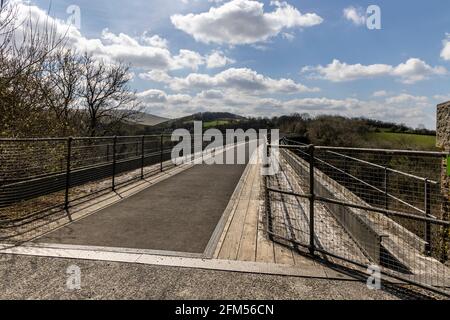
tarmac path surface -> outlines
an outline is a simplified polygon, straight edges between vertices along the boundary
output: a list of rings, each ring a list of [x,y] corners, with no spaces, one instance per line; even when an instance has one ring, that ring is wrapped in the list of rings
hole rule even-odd
[[[218,164],[198,164],[180,173],[154,185],[134,195],[100,211],[55,231],[36,240],[41,243],[53,243],[75,245],[97,246],[160,250],[193,253],[203,253],[245,169],[245,164],[224,165]],[[248,149],[247,154],[246,161],[248,161]]]

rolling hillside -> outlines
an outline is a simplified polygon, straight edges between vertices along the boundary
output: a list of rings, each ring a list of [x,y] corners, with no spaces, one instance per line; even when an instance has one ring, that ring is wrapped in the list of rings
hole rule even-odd
[[[153,126],[169,121],[170,119],[158,116],[144,112],[139,112],[133,117],[134,118],[128,121],[132,123],[145,126]]]

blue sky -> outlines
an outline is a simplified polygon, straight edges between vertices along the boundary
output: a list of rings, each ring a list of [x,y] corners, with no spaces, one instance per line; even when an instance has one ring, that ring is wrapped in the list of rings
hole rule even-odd
[[[266,116],[307,112],[311,114],[340,114],[348,116],[363,116],[404,123],[414,127],[424,125],[429,128],[435,128],[435,104],[450,99],[450,17],[450,2],[445,0],[421,1],[398,0],[394,1],[298,0],[284,1],[242,0],[129,0],[125,1],[107,0],[88,1],[84,0],[33,0],[28,3],[41,14],[48,14],[63,24],[71,16],[65,11],[73,4],[80,8],[80,29],[69,33],[76,48],[89,51],[103,59],[123,60],[133,65],[133,86],[149,112],[164,116],[174,117],[200,111],[229,111],[244,115]],[[369,30],[365,24],[366,10],[369,5],[378,5],[381,13],[381,29]],[[23,4],[23,0],[10,0]]]

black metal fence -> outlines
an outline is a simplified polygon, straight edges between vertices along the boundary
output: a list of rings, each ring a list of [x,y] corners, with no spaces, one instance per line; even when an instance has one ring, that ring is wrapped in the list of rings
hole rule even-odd
[[[0,139],[0,229],[16,227],[38,219],[44,214],[48,214],[55,209],[69,209],[72,204],[77,204],[95,195],[105,192],[113,191],[118,187],[163,171],[174,164],[171,160],[171,150],[176,142],[171,141],[171,135],[152,135],[151,136],[113,137],[96,137],[32,139]]]
[[[71,218],[70,209],[75,206],[79,206],[102,194],[106,194],[128,184],[159,173],[178,164],[206,157],[222,157],[223,153],[210,146],[210,140],[218,138],[204,134],[198,136],[187,134],[183,136],[177,136],[174,142],[172,135],[123,136],[109,137],[47,138],[23,139],[0,139],[0,240],[11,242],[22,241],[20,236],[62,218]],[[182,150],[172,159],[173,147],[183,139],[182,148],[190,145],[190,151]],[[236,136],[233,145],[240,142]]]
[[[282,139],[279,151],[280,173],[265,177],[267,228],[273,239],[329,260],[351,266],[369,267],[374,266],[379,267],[383,273],[406,282],[418,285],[448,295],[450,287],[449,248],[449,190],[441,181],[441,165],[448,154],[437,152],[426,152],[325,147],[298,144],[288,139]]]

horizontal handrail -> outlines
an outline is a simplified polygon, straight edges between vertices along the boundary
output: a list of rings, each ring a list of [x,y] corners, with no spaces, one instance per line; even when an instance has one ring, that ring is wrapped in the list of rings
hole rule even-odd
[[[356,148],[343,147],[321,146],[315,146],[316,149],[334,150],[351,151],[357,151],[373,153],[381,153],[389,155],[406,155],[429,156],[440,156],[444,157],[450,155],[450,153],[446,152],[423,151],[413,150],[386,149]]]
[[[410,155],[420,155],[422,154],[426,156],[445,156],[448,154],[444,152],[413,151],[412,153],[408,150],[399,150],[377,149],[351,148],[330,147],[322,146],[313,146],[317,149],[321,149],[326,150],[330,149],[335,150],[341,150],[339,149],[350,151],[361,151],[372,150],[376,152],[379,151],[388,151],[394,154],[397,154],[406,152]],[[332,151],[327,151],[330,153],[339,156],[343,157],[375,167],[388,170],[388,171],[413,178],[424,182],[428,182],[436,185],[440,183],[425,177],[422,177],[405,172],[388,167],[384,166],[360,159]],[[279,148],[284,148],[291,149],[308,147],[308,145],[302,143],[298,143],[302,146],[290,145],[283,145]]]
[[[40,175],[31,176],[22,178],[18,178],[17,181],[12,182],[5,180],[0,180],[0,183],[5,182],[5,184],[0,184],[0,188],[3,187],[11,187],[22,183],[26,183],[44,178],[51,177],[59,175],[65,175],[67,171],[63,170],[57,171]],[[80,171],[93,168],[100,167],[105,165],[112,164],[112,160],[108,161],[105,161],[83,166],[72,168],[73,171]],[[129,157],[125,159],[118,159],[117,162],[118,163],[126,162],[139,159],[142,157],[139,155],[137,156]],[[156,150],[145,154],[144,157],[147,158],[159,155],[160,151]],[[172,149],[164,149],[163,152],[166,153]]]
[[[397,201],[423,214],[426,214],[425,210],[419,208],[413,205],[402,199],[382,190],[379,188],[341,169],[315,156],[314,159],[335,170],[371,188],[376,191],[381,193],[392,199]],[[417,179],[420,178],[421,181],[428,182],[431,184],[438,184],[438,182],[424,178],[418,177],[392,169],[394,172],[401,173],[411,176]],[[305,151],[299,151],[304,154],[309,156]]]
[[[317,201],[326,202],[353,208],[362,210],[366,210],[393,216],[408,218],[416,220],[425,222],[427,221],[437,225],[450,226],[450,222],[429,217],[421,216],[416,214],[386,209],[369,206],[358,205],[350,202],[341,201],[324,197],[318,196],[317,195],[313,198]],[[266,190],[271,192],[283,194],[297,197],[306,198],[311,198],[312,196],[308,194],[301,194],[296,192],[279,189],[271,187],[267,187]]]
[[[174,135],[171,133],[163,133],[159,134],[142,135],[126,136],[97,136],[89,137],[85,136],[65,137],[47,137],[25,138],[0,138],[0,142],[36,142],[40,141],[44,142],[46,141],[50,142],[65,141],[70,138],[73,140],[79,140],[77,141],[86,140],[112,140],[116,138],[119,139],[142,139],[142,137],[147,138],[160,138],[161,136],[166,137],[171,137]],[[205,134],[207,133],[199,134],[189,133],[189,136],[193,137],[197,136],[206,137],[213,137],[216,135],[210,134]],[[225,136],[224,132],[222,135]]]
[[[381,193],[386,195],[395,200],[407,206],[424,214],[425,214],[425,211],[413,205],[412,205],[405,201],[382,190],[377,187],[372,185],[369,183],[350,174],[343,170],[332,165],[327,162],[316,157],[314,158],[335,170],[342,173],[359,182]]]
[[[391,167],[383,166],[374,163],[363,160],[346,155],[338,153],[331,151],[327,151],[332,154],[333,154],[353,160],[359,162],[367,164],[371,166],[386,170],[390,172],[397,173],[401,175],[407,176],[424,182],[426,181],[432,184],[438,184],[438,182],[433,180],[415,175],[405,172],[390,168]]]

